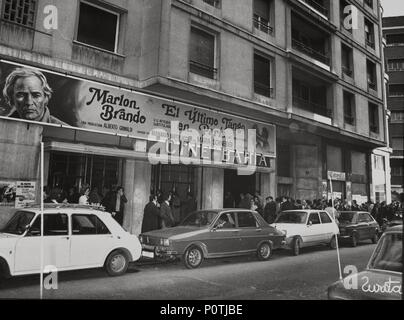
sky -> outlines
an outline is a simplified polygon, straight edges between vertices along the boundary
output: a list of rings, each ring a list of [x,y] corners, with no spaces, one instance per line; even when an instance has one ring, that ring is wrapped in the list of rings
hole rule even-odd
[[[381,4],[384,9],[384,13],[383,17],[398,16],[404,16],[404,0],[381,0]]]

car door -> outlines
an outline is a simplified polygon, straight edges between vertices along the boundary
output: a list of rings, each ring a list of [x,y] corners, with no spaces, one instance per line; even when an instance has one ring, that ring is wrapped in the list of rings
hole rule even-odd
[[[322,242],[323,233],[322,226],[318,212],[313,212],[309,214],[308,220],[306,226],[307,233],[305,234],[306,239],[303,238],[303,242],[305,242],[311,244]]]
[[[211,230],[208,236],[209,240],[206,242],[208,249],[209,254],[219,255],[239,251],[241,245],[240,234],[239,230],[236,226],[235,212],[225,212],[220,215],[217,220],[214,226]]]
[[[70,253],[71,265],[74,267],[83,267],[100,266],[104,264],[104,260],[106,256],[115,242],[114,237],[105,225],[100,219],[100,218],[93,214],[71,214],[71,227],[72,231],[71,240],[71,249]]]
[[[256,250],[259,244],[264,238],[264,232],[257,221],[253,213],[248,211],[244,212],[245,211],[237,212],[237,218],[238,226],[240,231],[241,245],[241,251],[247,251]]]
[[[334,228],[334,223],[330,216],[324,211],[319,212],[321,220],[323,233],[323,237],[322,237],[325,242],[331,241],[331,239],[333,236],[335,231]]]
[[[358,219],[357,230],[359,238],[360,239],[365,239],[370,238],[369,231],[369,222],[367,217],[367,213],[363,213],[361,211],[358,215]]]
[[[68,214],[63,214],[53,213],[44,215],[43,257],[44,257],[43,265],[45,269],[48,266],[56,267],[59,271],[70,267],[70,239],[68,227],[69,223]],[[29,273],[40,272],[41,244],[40,230],[41,222],[41,217],[38,215],[25,236],[19,239],[16,245],[15,252],[15,273]]]

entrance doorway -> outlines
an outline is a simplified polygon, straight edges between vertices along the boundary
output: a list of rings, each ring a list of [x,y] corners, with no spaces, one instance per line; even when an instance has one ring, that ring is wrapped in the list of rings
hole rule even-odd
[[[249,193],[253,196],[256,192],[260,192],[260,173],[255,173],[251,175],[238,175],[236,170],[228,169],[224,169],[224,197],[229,192],[234,200],[236,208],[240,201],[240,193],[245,193],[243,194]],[[224,198],[224,203],[226,203],[226,199]]]

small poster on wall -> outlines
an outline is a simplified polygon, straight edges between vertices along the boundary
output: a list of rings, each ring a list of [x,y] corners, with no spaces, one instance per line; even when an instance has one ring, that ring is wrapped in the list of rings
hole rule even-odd
[[[31,203],[35,203],[36,197],[36,182],[28,181],[18,181],[16,185],[16,193],[15,204],[15,208],[20,208],[24,207],[28,204]]]

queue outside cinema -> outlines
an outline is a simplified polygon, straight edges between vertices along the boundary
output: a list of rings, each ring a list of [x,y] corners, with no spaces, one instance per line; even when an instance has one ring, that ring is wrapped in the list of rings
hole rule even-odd
[[[389,204],[384,201],[374,203],[370,201],[359,205],[354,199],[350,205],[347,200],[335,199],[333,208],[331,200],[322,199],[306,200],[295,199],[285,196],[281,196],[274,199],[271,195],[264,198],[257,192],[253,195],[249,193],[240,193],[238,202],[230,192],[226,192],[223,204],[223,208],[241,208],[257,211],[269,224],[273,223],[280,212],[287,210],[309,209],[324,210],[338,220],[339,211],[365,211],[370,213],[380,226],[386,221],[390,221],[403,214],[404,210],[404,194],[400,195],[398,199]],[[177,225],[190,213],[197,210],[197,203],[193,196],[192,192],[187,192],[186,200],[181,200],[175,189],[165,194],[159,190],[149,196],[149,203],[145,206],[142,227],[142,233],[154,230],[172,227]],[[103,206],[107,212],[110,212],[119,224],[123,224],[124,207],[127,200],[123,188],[119,186],[112,187],[101,194],[96,186],[91,190],[89,185],[84,185],[78,193],[75,187],[70,187],[67,193],[58,187],[50,190],[44,190],[45,197],[44,202],[83,204],[87,204]]]

